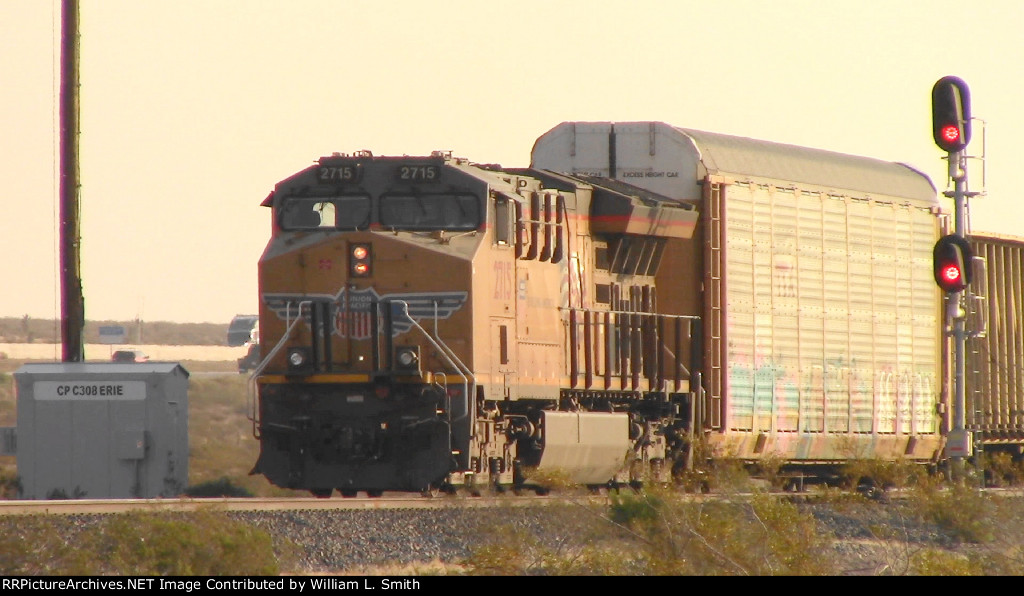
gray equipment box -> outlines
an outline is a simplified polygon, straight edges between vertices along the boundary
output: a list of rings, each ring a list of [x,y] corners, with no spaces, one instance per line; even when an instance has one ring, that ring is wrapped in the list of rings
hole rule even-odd
[[[25,364],[14,373],[17,396],[17,466],[24,499],[93,498],[151,498],[176,496],[182,493],[188,481],[188,372],[176,362],[150,362],[146,363],[43,363]]]

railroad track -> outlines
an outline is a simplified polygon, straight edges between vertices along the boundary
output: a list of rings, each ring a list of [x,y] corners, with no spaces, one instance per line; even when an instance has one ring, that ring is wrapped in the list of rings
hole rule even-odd
[[[435,509],[449,507],[469,508],[474,507],[518,506],[536,506],[558,501],[557,497],[526,495],[517,496],[449,497],[444,496],[433,498],[418,496],[399,495],[393,496],[385,495],[378,498],[334,498],[330,499],[285,497],[281,498],[213,498],[117,499],[21,500],[0,500],[0,515],[24,515],[43,514],[68,515],[105,513],[148,512],[186,512],[212,509],[226,511],[269,511]]]
[[[64,515],[139,512],[189,512],[203,510],[235,511],[239,512],[396,510],[458,508],[531,507],[570,502],[596,504],[609,503],[610,494],[487,495],[477,497],[463,496],[444,496],[430,497],[401,493],[377,497],[336,498],[256,497],[178,498],[154,499],[79,499],[57,500],[0,500],[0,516],[45,514]],[[687,495],[691,499],[709,500],[742,498],[753,493],[694,493]],[[1024,488],[985,488],[983,492],[995,497],[1024,498]],[[817,497],[814,491],[772,493],[781,498],[812,501]],[[886,499],[902,499],[907,495],[897,490],[884,493]]]

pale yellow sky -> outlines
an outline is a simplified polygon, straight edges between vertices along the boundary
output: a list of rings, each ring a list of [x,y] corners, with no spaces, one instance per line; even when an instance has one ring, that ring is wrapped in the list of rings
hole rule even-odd
[[[257,311],[256,266],[269,230],[269,212],[258,206],[276,182],[328,153],[368,149],[377,154],[423,154],[441,148],[475,161],[526,167],[535,138],[566,120],[656,120],[683,127],[783,142],[908,163],[928,174],[941,191],[946,187],[946,165],[931,138],[930,90],[942,75],[958,75],[970,85],[976,125],[970,152],[988,158],[969,167],[970,187],[989,192],[972,203],[972,229],[1024,236],[1024,201],[1010,186],[1018,164],[1012,139],[1024,139],[1024,45],[1020,41],[1024,4],[1016,0],[805,0],[448,1],[324,0],[81,0],[81,64],[82,274],[87,318],[226,322],[236,313]],[[57,105],[60,0],[0,0],[0,176],[6,192],[0,226],[0,316],[59,317]]]

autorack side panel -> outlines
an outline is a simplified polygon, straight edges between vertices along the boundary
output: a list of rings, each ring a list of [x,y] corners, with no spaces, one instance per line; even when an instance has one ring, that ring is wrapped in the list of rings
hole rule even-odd
[[[936,406],[941,396],[939,297],[930,274],[930,252],[937,235],[938,220],[929,211],[907,205],[749,183],[733,183],[725,188],[725,289],[724,359],[727,391],[722,404],[722,429],[729,450],[748,455],[776,452],[790,458],[812,460],[844,459],[854,444],[864,455],[932,457],[940,442]],[[849,436],[850,442],[816,440],[814,436]]]

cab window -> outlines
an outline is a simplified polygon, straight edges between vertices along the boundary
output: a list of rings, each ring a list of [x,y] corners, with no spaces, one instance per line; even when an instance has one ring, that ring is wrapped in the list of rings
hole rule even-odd
[[[351,230],[364,229],[369,226],[370,214],[370,200],[368,196],[354,195],[352,196],[291,198],[286,200],[280,210],[279,222],[282,228],[288,230],[306,230],[328,228]]]
[[[472,230],[479,227],[480,219],[480,206],[477,196],[466,194],[430,193],[428,194],[393,194],[382,196],[380,203],[380,225],[386,229],[405,230]]]

